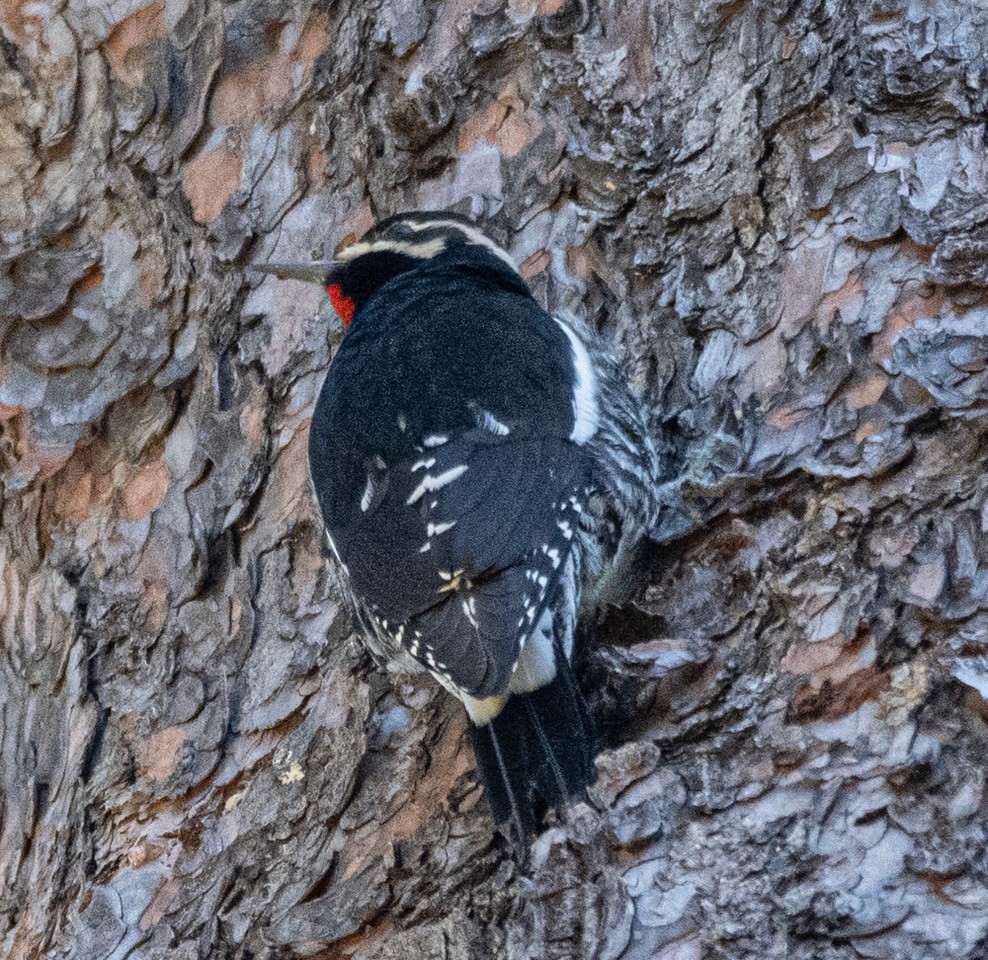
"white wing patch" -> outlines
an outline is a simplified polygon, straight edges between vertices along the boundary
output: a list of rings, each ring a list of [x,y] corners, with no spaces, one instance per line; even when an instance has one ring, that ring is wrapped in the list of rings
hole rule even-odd
[[[407,500],[407,504],[411,505],[418,501],[428,491],[435,491],[450,483],[467,471],[468,466],[464,464],[453,467],[436,476],[426,474]]]
[[[493,414],[486,410],[479,410],[481,424],[485,429],[498,436],[507,436],[510,431],[508,427],[497,419]]]
[[[372,501],[375,489],[372,477],[368,474],[367,482],[360,504],[360,508],[362,512],[367,512]]]
[[[336,545],[328,529],[325,529],[325,533],[328,543],[337,562],[341,566],[345,573],[348,573],[347,567],[342,561]]]
[[[574,427],[569,439],[580,445],[586,444],[596,433],[599,425],[599,413],[595,378],[589,353],[582,341],[567,324],[557,318],[554,318],[569,340],[573,353],[575,379],[573,403],[574,415]]]
[[[463,611],[468,621],[475,629],[479,628],[479,621],[476,614],[476,605],[475,598],[470,597],[461,603]]]
[[[444,522],[434,524],[430,522],[427,526],[427,536],[430,537],[443,533],[451,529],[456,525],[456,520],[452,521]]]

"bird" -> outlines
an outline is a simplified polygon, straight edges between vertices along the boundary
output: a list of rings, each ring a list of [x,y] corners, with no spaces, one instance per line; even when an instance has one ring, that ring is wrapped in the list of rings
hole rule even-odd
[[[345,331],[315,404],[309,439],[309,469],[330,546],[353,611],[373,654],[406,670],[425,670],[465,706],[479,775],[494,818],[524,857],[544,813],[585,797],[595,778],[595,730],[573,666],[578,630],[615,581],[624,579],[636,547],[656,520],[661,465],[644,406],[601,337],[587,325],[551,315],[540,306],[510,255],[467,217],[457,213],[417,211],[389,216],[343,246],[328,263],[266,263],[255,268],[276,277],[318,283],[324,288]]]

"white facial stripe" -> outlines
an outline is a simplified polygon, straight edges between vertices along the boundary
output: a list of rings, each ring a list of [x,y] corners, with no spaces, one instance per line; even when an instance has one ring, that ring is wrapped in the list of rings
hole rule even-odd
[[[589,353],[579,337],[563,322],[554,318],[569,339],[573,354],[575,381],[573,402],[574,414],[574,427],[569,439],[578,444],[585,444],[592,438],[598,429],[599,419],[595,380]]]
[[[517,273],[517,268],[509,254],[477,229],[468,225],[455,220],[434,220],[429,222],[417,223],[405,220],[404,224],[412,230],[419,232],[438,227],[448,228],[456,230],[462,234],[468,242],[485,248]]]
[[[340,252],[336,258],[338,262],[348,263],[366,254],[380,252],[393,252],[424,260],[433,258],[444,250],[446,246],[445,241],[439,237],[422,243],[406,243],[384,239],[358,243],[350,245]]]

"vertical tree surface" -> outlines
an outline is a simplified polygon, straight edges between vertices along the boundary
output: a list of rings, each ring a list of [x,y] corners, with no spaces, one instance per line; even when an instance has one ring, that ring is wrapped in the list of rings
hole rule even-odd
[[[272,3],[267,0],[0,1],[0,461],[0,957],[11,960],[596,958],[988,958],[988,478],[988,15],[983,4],[948,0],[478,0]],[[427,678],[388,678],[361,653],[327,559],[307,478],[306,441],[313,401],[341,332],[317,289],[252,276],[250,262],[323,257],[378,216],[413,208],[471,211],[509,248],[542,303],[600,327],[649,401],[672,485],[661,540],[648,552],[636,601],[601,622],[584,678],[606,739],[590,801],[542,833],[524,872],[492,832],[458,706]]]

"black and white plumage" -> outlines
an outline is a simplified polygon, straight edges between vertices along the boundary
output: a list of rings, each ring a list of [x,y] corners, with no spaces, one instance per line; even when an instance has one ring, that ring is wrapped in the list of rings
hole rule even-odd
[[[391,217],[326,265],[268,265],[269,273],[323,283],[348,331],[328,372],[312,421],[309,464],[327,532],[373,650],[391,659],[422,666],[464,703],[471,719],[478,766],[496,818],[510,823],[514,837],[523,848],[534,825],[535,794],[551,807],[583,791],[592,778],[592,728],[569,666],[582,597],[595,596],[633,544],[655,519],[659,466],[640,403],[597,338],[549,315],[539,307],[508,256],[464,217],[419,213]]]

